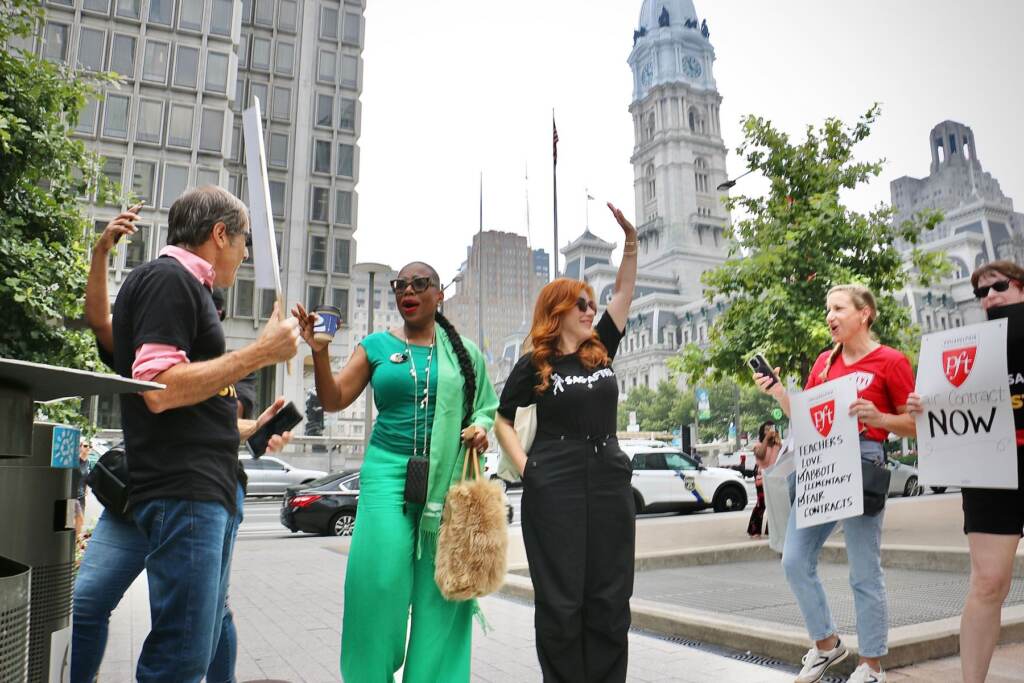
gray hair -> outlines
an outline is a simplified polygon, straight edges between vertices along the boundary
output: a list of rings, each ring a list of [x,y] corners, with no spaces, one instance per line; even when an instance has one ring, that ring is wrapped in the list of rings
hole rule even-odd
[[[228,236],[242,234],[248,225],[248,213],[244,204],[235,196],[223,189],[212,185],[207,185],[187,192],[174,201],[169,211],[167,244],[186,247],[199,247],[209,239],[213,226],[222,222],[226,227]]]

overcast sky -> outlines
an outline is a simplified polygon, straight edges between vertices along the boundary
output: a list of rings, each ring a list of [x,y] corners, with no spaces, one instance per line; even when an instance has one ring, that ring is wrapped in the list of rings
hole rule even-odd
[[[433,263],[446,281],[454,275],[478,226],[478,181],[483,171],[484,227],[527,234],[526,194],[528,190],[531,244],[552,251],[551,111],[556,111],[559,134],[559,239],[562,247],[584,230],[586,187],[600,201],[590,203],[590,230],[607,239],[621,243],[621,233],[601,203],[612,200],[634,217],[630,100],[633,80],[626,62],[639,15],[641,0],[369,0],[366,13],[357,249],[357,259],[399,266],[414,259]],[[847,199],[852,207],[864,210],[889,199],[889,181],[902,175],[925,176],[929,169],[928,134],[933,125],[950,118],[973,127],[980,161],[1021,209],[1024,204],[1024,40],[1024,2],[1017,0],[783,0],[694,0],[698,15],[708,21],[716,57],[714,75],[723,100],[721,115],[731,177],[745,170],[734,151],[740,140],[739,118],[748,113],[765,116],[793,135],[831,115],[851,122],[877,100],[884,106],[873,136],[859,148],[859,159],[887,158],[881,179]],[[750,175],[734,191],[757,193],[763,185]]]

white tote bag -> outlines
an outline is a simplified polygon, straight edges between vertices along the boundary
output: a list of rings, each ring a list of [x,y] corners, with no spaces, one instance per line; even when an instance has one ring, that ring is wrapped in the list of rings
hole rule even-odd
[[[795,471],[795,461],[791,447],[792,443],[791,439],[786,439],[774,465],[764,470],[763,480],[768,528],[769,545],[772,550],[782,554],[791,506],[788,477]]]
[[[515,431],[524,451],[528,454],[534,440],[537,428],[536,403],[517,408],[514,424]],[[519,481],[521,477],[518,469],[508,454],[499,444],[500,456],[498,468],[498,476],[510,482]]]

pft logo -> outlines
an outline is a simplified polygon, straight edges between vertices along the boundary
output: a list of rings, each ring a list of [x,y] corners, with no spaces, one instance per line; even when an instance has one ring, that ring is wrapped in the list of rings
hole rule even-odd
[[[810,407],[810,415],[815,428],[822,437],[827,437],[829,434],[833,425],[835,416],[835,400],[831,400],[815,406]]]
[[[942,366],[946,377],[953,386],[960,387],[966,380],[973,369],[975,361],[977,346],[950,349],[942,352]]]

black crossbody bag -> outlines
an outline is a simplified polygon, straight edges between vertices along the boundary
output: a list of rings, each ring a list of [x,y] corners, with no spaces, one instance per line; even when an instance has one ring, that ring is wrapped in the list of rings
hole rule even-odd
[[[862,460],[863,502],[863,514],[869,516],[875,516],[884,510],[887,500],[891,477],[891,471],[885,466]]]
[[[130,510],[130,480],[127,456],[122,443],[111,448],[101,456],[86,478],[86,483],[92,490],[94,495],[108,511],[121,517],[127,517]]]
[[[411,456],[408,460],[407,464],[404,491],[404,499],[406,503],[422,505],[426,503],[429,474],[429,458],[421,456]]]

